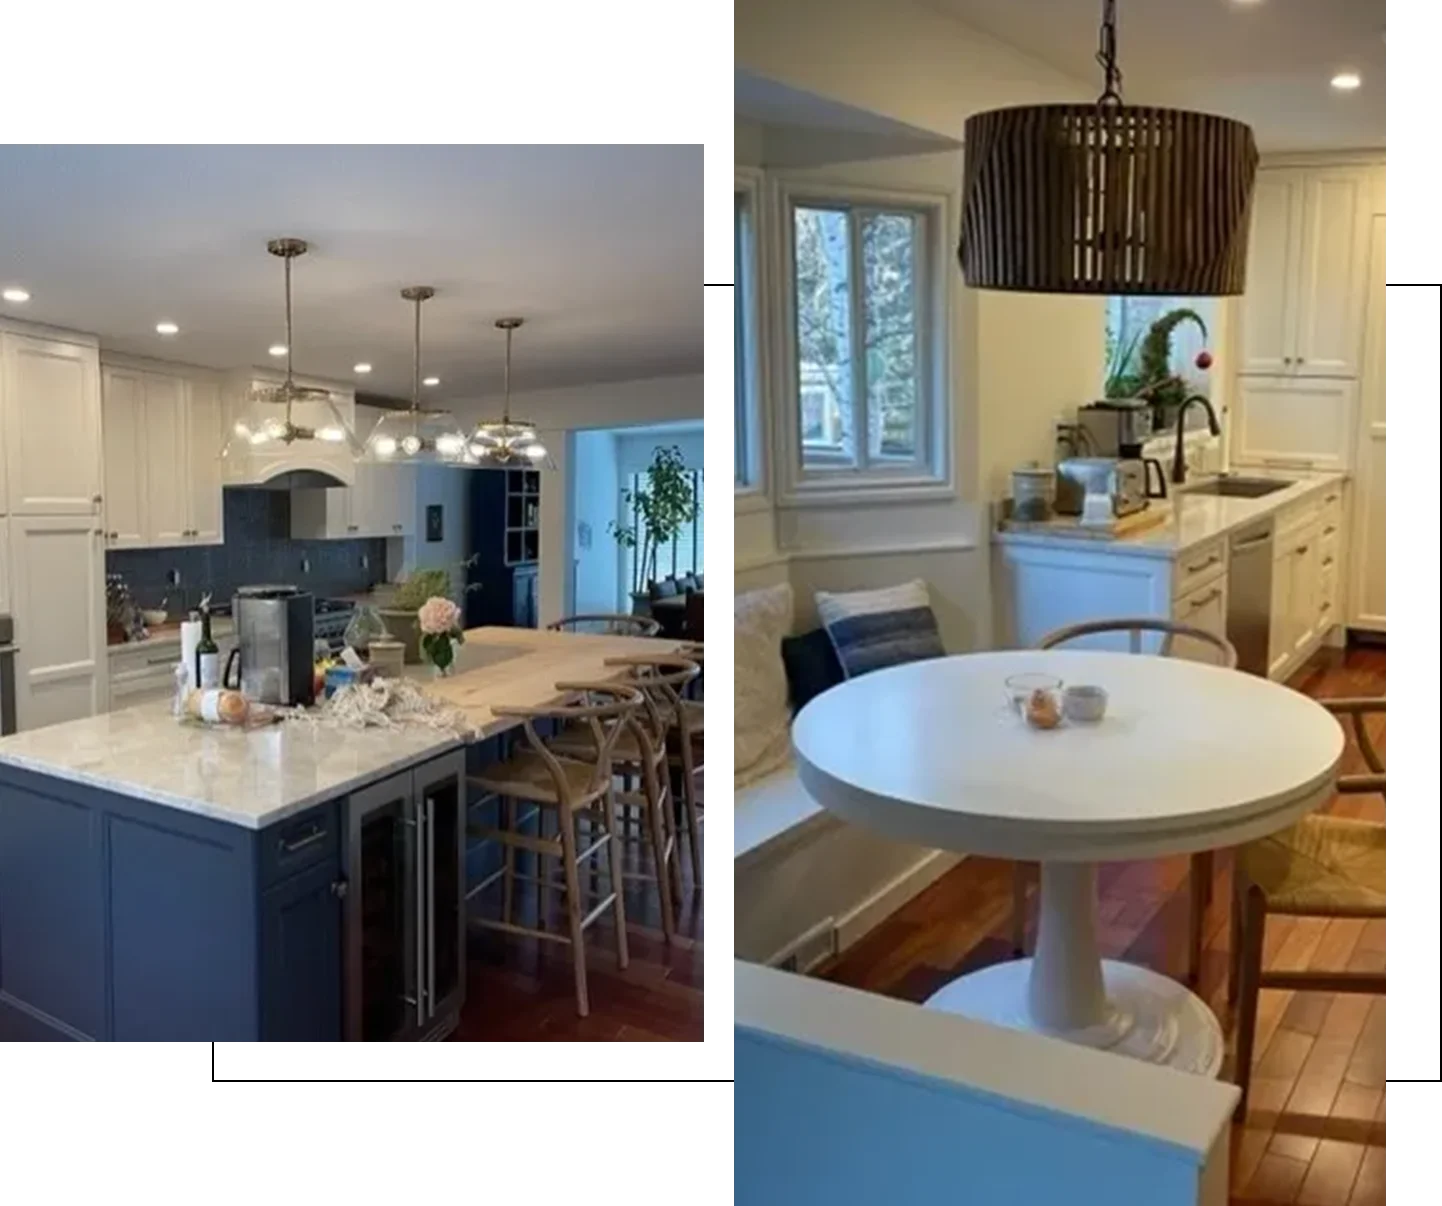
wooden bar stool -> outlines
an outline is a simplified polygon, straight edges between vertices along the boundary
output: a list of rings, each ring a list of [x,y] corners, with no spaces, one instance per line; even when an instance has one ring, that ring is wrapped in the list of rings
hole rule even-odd
[[[1084,622],[1063,627],[1046,634],[1038,644],[1038,649],[1052,649],[1082,637],[1101,634],[1128,633],[1130,653],[1142,654],[1142,633],[1160,633],[1159,656],[1181,656],[1210,661],[1227,669],[1236,669],[1237,651],[1226,638],[1204,629],[1169,620],[1152,617],[1125,617]],[[1194,985],[1199,978],[1206,909],[1211,903],[1214,851],[1203,851],[1192,855],[1190,869],[1190,900],[1187,977]],[[1018,956],[1025,954],[1025,941],[1027,873],[1024,864],[1017,863],[1013,872],[1013,952]],[[1178,638],[1185,642],[1178,648]]]
[[[467,827],[469,837],[499,842],[505,849],[503,918],[475,918],[474,925],[571,945],[578,1011],[582,1017],[589,1015],[583,933],[610,907],[614,912],[618,966],[628,966],[620,846],[615,841],[615,813],[612,795],[611,760],[615,743],[645,700],[634,686],[614,683],[558,684],[558,690],[579,692],[576,701],[542,708],[496,707],[495,715],[522,719],[527,745],[467,781],[502,798],[507,809],[504,828]],[[563,889],[569,917],[566,934],[515,924],[512,915],[515,881],[519,879],[536,883],[539,928],[544,912],[544,890]],[[538,724],[563,731],[570,726],[583,726],[592,736],[591,754],[582,759],[559,752],[536,731]],[[596,868],[603,854],[609,854],[609,893],[583,907],[579,870],[584,861]],[[521,875],[514,869],[516,849],[529,850],[537,856],[534,876]],[[547,876],[543,859],[547,856],[561,859],[562,880],[558,883]],[[556,836],[545,837],[543,821],[548,812],[557,815]],[[537,837],[520,831],[533,814],[539,823]],[[585,848],[579,848],[577,820],[587,818]],[[516,803],[534,804],[533,813],[518,821]],[[592,895],[599,896],[592,876]]]
[[[704,700],[697,698],[690,698],[677,694],[670,711],[670,760],[673,773],[679,776],[681,808],[677,815],[685,826],[695,884],[699,889],[702,885],[702,855],[700,841],[700,828],[704,818],[701,783],[704,772]],[[684,646],[684,656],[695,663],[704,671],[704,647],[698,643]],[[702,679],[698,676],[696,682],[698,689]]]
[[[633,655],[607,659],[605,665],[628,668],[631,674],[626,684],[640,690],[643,703],[628,719],[611,752],[612,773],[622,779],[623,789],[613,795],[619,811],[617,834],[623,843],[633,836],[640,847],[649,847],[653,873],[623,873],[623,877],[657,883],[664,933],[667,943],[675,939],[675,902],[681,891],[677,854],[673,795],[668,763],[667,737],[673,703],[700,671],[696,662],[677,655]],[[595,748],[591,732],[574,724],[551,741],[551,749],[584,759],[594,756]],[[631,791],[630,783],[639,782],[640,791]]]
[[[566,617],[547,625],[548,630],[555,631],[621,636],[652,637],[661,632],[661,624],[656,620],[649,617],[617,613],[613,614],[591,614]]]

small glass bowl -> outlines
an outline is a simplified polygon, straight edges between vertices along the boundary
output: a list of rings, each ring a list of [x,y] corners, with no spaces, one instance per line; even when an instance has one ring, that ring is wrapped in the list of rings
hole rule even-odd
[[[1016,715],[1024,717],[1027,702],[1038,689],[1051,695],[1060,713],[1062,680],[1054,676],[1043,673],[1027,672],[1009,676],[1005,681],[1006,698],[1008,706]]]

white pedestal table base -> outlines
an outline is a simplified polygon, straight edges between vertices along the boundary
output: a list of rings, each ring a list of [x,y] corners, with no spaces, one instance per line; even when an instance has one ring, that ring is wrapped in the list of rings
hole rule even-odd
[[[1036,958],[1001,963],[955,980],[928,999],[927,1006],[1012,1028],[1030,1030],[1211,1077],[1219,1072],[1224,1045],[1220,1026],[1208,1007],[1182,984],[1137,965],[1100,959],[1096,939],[1096,867],[1083,863],[1043,863]]]

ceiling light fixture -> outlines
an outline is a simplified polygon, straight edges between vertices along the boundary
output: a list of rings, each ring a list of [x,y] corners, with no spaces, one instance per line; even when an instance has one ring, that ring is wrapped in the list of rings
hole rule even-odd
[[[513,331],[524,323],[521,317],[509,317],[496,320],[495,326],[506,333],[505,378],[505,396],[502,419],[498,420],[482,420],[470,435],[469,452],[473,463],[482,467],[497,468],[534,467],[551,469],[555,467],[544,446],[539,440],[533,423],[520,419],[513,420],[510,414],[511,350]]]
[[[341,414],[330,391],[325,389],[299,386],[294,383],[292,358],[293,340],[291,284],[291,262],[308,251],[308,243],[298,238],[279,238],[267,242],[268,253],[283,259],[285,271],[286,325],[286,373],[284,381],[278,386],[255,385],[250,391],[246,414],[235,423],[221,454],[227,456],[233,447],[263,445],[278,441],[287,445],[300,441],[313,441],[348,444],[353,454],[359,455],[364,448]],[[317,416],[321,420],[314,426],[298,422],[295,408],[298,403],[304,407],[300,417]]]
[[[1350,91],[1359,88],[1361,83],[1361,78],[1356,72],[1342,72],[1335,75],[1330,82],[1332,88],[1341,91]]]
[[[276,357],[286,356],[288,349],[286,345],[274,344],[268,350],[270,355]]]
[[[178,325],[173,322],[163,321],[156,324],[155,330],[160,334],[165,336],[169,336],[177,334],[179,330]]]
[[[366,374],[372,372],[372,364],[362,362],[355,365],[353,371],[358,374]]]
[[[1258,156],[1250,127],[1229,118],[1183,110],[1124,105],[1117,62],[1115,0],[1104,0],[1097,60],[1105,71],[1105,88],[1096,103],[1022,106],[979,113],[966,120],[960,260],[966,284],[975,288],[1068,294],[1227,295],[1243,293],[1251,197]]]
[[[370,463],[435,464],[464,465],[468,463],[466,436],[458,421],[447,411],[440,409],[422,409],[420,402],[421,325],[421,304],[436,294],[431,286],[413,286],[401,290],[401,297],[415,303],[415,330],[412,402],[408,410],[385,413],[378,421],[366,440],[364,460]]]
[[[25,289],[17,287],[6,287],[0,295],[5,301],[15,303],[23,303],[29,301],[31,295]]]

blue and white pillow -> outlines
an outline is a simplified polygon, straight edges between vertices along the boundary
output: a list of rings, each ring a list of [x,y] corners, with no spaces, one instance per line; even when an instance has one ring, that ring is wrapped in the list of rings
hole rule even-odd
[[[918,579],[898,586],[876,590],[841,593],[815,592],[815,603],[847,679],[879,668],[945,655],[925,581]]]

